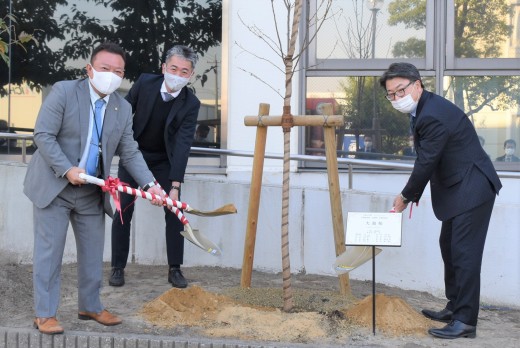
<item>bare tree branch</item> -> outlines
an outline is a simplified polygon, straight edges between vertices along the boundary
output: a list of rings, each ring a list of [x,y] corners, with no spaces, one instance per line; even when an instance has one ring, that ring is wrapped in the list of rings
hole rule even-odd
[[[245,48],[240,44],[237,42],[234,43],[243,50],[243,52],[247,53],[256,58],[265,62],[266,62],[274,67],[281,72],[284,73],[284,70],[279,67],[280,66],[276,64],[272,61],[258,55]]]
[[[242,68],[238,67],[238,69],[243,71],[247,73],[251,76],[263,83],[271,89],[283,99],[283,95],[281,94],[279,90],[277,90],[271,85],[255,74]]]
[[[284,54],[284,45],[282,41],[279,29],[279,22],[274,4],[274,0],[271,0],[271,8],[273,15],[276,38],[274,39],[268,36],[256,25],[248,25],[239,14],[238,17],[241,22],[249,31],[263,42],[281,59],[286,69],[287,69],[286,60],[290,58],[291,62],[289,70],[284,70],[274,62],[254,53],[237,42],[234,43],[244,51],[254,57],[271,65],[283,73],[286,77],[286,87],[288,81],[293,79],[295,73],[304,69],[299,67],[299,63],[304,53],[315,39],[324,22],[335,15],[331,12],[332,0],[321,0],[318,6],[323,12],[323,16],[318,17],[318,14],[314,14],[308,24],[309,27],[316,26],[312,36],[309,39],[308,30],[305,33],[305,38],[301,47],[295,52],[296,42],[299,31],[289,27],[291,19],[294,20],[294,15],[290,14],[294,7],[293,1],[288,0],[283,0],[285,9],[287,10],[287,48],[288,52]],[[243,68],[239,67],[239,69],[249,74],[270,88],[285,99],[283,96],[266,81],[255,74]],[[329,53],[328,58],[332,55],[333,50]],[[338,44],[336,40],[334,47]],[[291,46],[294,48],[289,52]],[[301,5],[300,7],[300,16],[301,14]]]
[[[261,40],[274,52],[281,58],[283,59],[283,52],[277,46],[276,42],[272,39],[264,34],[262,30],[255,25],[247,25],[243,20],[239,14],[238,16],[239,18],[242,23],[250,32]]]

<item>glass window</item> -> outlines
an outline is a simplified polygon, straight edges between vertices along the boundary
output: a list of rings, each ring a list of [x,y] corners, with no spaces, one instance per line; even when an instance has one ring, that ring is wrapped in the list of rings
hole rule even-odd
[[[376,80],[395,61],[408,61],[420,70],[426,89],[442,95],[465,111],[472,121],[486,151],[498,170],[520,170],[520,163],[509,163],[514,147],[514,156],[520,157],[515,145],[520,139],[520,2],[512,0],[495,0],[487,1],[453,0],[433,1],[423,0],[372,1],[333,1],[335,7],[329,19],[317,35],[315,47],[309,50],[309,65],[306,71],[306,108],[308,113],[314,113],[320,102],[334,100],[336,113],[344,115],[347,126],[337,131],[339,155],[353,158],[390,159],[414,159],[410,156],[409,119],[391,108]],[[321,145],[320,132],[316,130],[304,130],[305,153],[310,154],[318,152],[315,148]],[[309,19],[316,10],[319,17],[324,15],[317,0],[311,2]],[[376,152],[365,154],[367,141]],[[311,24],[310,34],[315,30]]]
[[[345,128],[337,130],[338,156],[343,157],[378,160],[387,159],[413,160],[407,150],[409,146],[410,125],[408,116],[394,110],[385,96],[386,91],[379,85],[379,77],[363,76],[351,76],[347,77],[307,77],[306,114],[311,115],[320,114],[320,106],[324,103],[332,103],[334,115],[343,115],[345,119]],[[305,153],[311,155],[324,155],[323,130],[318,127],[309,127],[305,131]],[[435,80],[426,76],[423,80],[426,88],[430,90],[434,89]]]
[[[512,22],[513,18],[513,13],[512,2],[508,0],[474,1],[461,0],[456,0],[454,8],[454,31],[455,57],[460,58],[513,58],[518,56],[512,50],[513,29],[516,27]]]
[[[221,118],[220,99],[221,101],[220,88],[221,60],[221,50],[220,46],[216,48],[211,48],[208,52],[207,56],[212,58],[208,59],[206,63],[202,65],[203,57],[200,59],[195,73],[196,77],[192,83],[192,87],[198,97],[201,101],[201,106],[198,117],[197,128],[195,133],[193,147],[220,148],[221,138]],[[197,157],[202,156],[198,153]]]
[[[0,133],[32,134],[37,114],[41,105],[42,97],[42,93],[35,88],[31,88],[28,83],[5,85],[0,92]],[[0,137],[0,154],[20,154],[22,150],[22,141],[14,139],[8,140]],[[25,146],[28,146],[28,152],[34,151],[32,146],[32,141],[27,141]],[[10,110],[15,112],[8,112]]]
[[[220,81],[222,18],[222,0],[188,0],[173,4],[166,1],[147,1],[147,6],[141,6],[139,1],[132,5],[122,0],[116,0],[104,3],[92,0],[74,0],[50,6],[46,1],[32,2],[10,0],[0,7],[0,16],[4,17],[11,9],[18,22],[13,26],[16,33],[25,32],[34,34],[37,44],[33,42],[27,43],[24,48],[16,45],[11,46],[12,59],[9,67],[0,60],[0,120],[5,120],[11,130],[31,133],[41,104],[55,82],[85,77],[85,69],[94,46],[103,41],[113,41],[119,43],[127,53],[124,81],[118,93],[124,96],[142,73],[162,74],[161,65],[166,51],[176,42],[192,47],[200,56],[190,86],[201,101],[201,107],[198,119],[199,131],[194,133],[195,146],[219,148],[222,138],[220,128]],[[8,42],[10,37],[2,31],[2,40]],[[185,5],[191,6],[188,14],[184,9]],[[172,32],[172,24],[177,29]]]
[[[488,68],[503,69],[517,69],[520,65],[520,42],[518,38],[520,34],[519,18],[520,14],[520,5],[518,1],[510,0],[472,1],[468,0],[450,0],[448,4],[448,17],[450,21],[447,27],[447,67],[458,69],[483,69]]]
[[[461,76],[456,77],[445,77],[445,85],[444,96],[463,109],[473,122],[484,148],[493,161],[504,162],[516,158],[509,155],[504,159],[506,146],[506,141],[512,140],[511,145],[520,141],[520,76]],[[514,156],[520,157],[520,150],[515,149]]]
[[[430,24],[428,20],[427,12],[432,10],[433,2],[425,0],[411,1],[356,0],[352,1],[334,1],[328,17],[317,31],[315,45],[311,46],[316,50],[310,53],[311,69],[337,67],[341,69],[340,65],[354,66],[364,69],[371,68],[376,65],[366,59],[387,60],[395,58],[415,59],[419,66],[423,66],[431,55],[432,46],[427,45]],[[310,28],[311,34],[317,29],[315,23],[325,16],[325,6],[320,6],[321,1],[317,0],[317,16],[313,17]]]

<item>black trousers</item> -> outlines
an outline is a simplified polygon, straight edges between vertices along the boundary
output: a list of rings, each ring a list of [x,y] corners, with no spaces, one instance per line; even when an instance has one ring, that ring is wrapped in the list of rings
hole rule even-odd
[[[495,198],[480,205],[449,220],[443,222],[439,242],[444,265],[445,294],[449,302],[446,307],[454,312],[452,319],[459,320],[468,325],[476,325],[478,319],[480,295],[480,277],[482,260],[485,241]]]
[[[112,252],[111,261],[112,267],[125,268],[127,263],[129,251],[131,222],[134,209],[134,197],[130,195],[121,193],[121,202],[123,221],[123,225],[117,211],[114,215],[112,226],[111,247]],[[180,264],[179,265],[183,263],[184,246],[184,238],[180,233],[184,227],[176,215],[166,208],[164,208],[166,226],[165,230],[168,265]],[[155,178],[167,193],[172,184],[169,178],[170,165],[168,160],[154,161],[147,160],[148,166]],[[119,179],[132,187],[137,188],[137,184],[123,166],[119,166],[118,173]],[[144,233],[153,233],[153,231],[144,231]]]

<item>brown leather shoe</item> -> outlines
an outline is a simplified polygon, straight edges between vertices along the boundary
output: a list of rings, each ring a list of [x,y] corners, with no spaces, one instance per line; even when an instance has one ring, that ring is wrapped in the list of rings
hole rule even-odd
[[[56,334],[62,334],[64,331],[55,317],[52,317],[48,318],[35,318],[33,323],[34,327],[34,328],[38,329],[40,333],[51,335]]]
[[[78,314],[78,318],[82,320],[94,320],[101,324],[106,326],[110,326],[117,325],[122,323],[122,319],[121,319],[117,316],[112,314],[106,310],[104,310],[100,313],[86,312],[79,312]]]

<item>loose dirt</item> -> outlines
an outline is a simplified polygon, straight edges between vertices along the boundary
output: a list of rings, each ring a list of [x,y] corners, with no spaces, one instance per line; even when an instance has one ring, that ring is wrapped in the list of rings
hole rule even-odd
[[[294,297],[295,307],[291,313],[282,312],[282,291],[277,289],[242,289],[234,288],[223,291],[228,296],[211,293],[197,286],[193,286],[186,289],[171,289],[152,301],[146,303],[140,313],[145,319],[157,326],[171,329],[180,325],[197,326],[204,335],[215,337],[236,337],[243,340],[257,340],[303,342],[316,342],[327,339],[332,336],[338,339],[347,339],[357,325],[370,329],[373,325],[372,316],[373,310],[372,295],[358,302],[351,296],[343,296],[336,292],[313,292],[297,289]],[[401,336],[412,335],[423,336],[432,323],[418,313],[401,298],[381,294],[376,296],[376,326],[388,336]]]
[[[119,334],[147,334],[179,337],[224,340],[235,343],[248,342],[283,345],[302,344],[312,347],[366,346],[389,347],[456,347],[468,345],[475,347],[499,346],[503,348],[520,346],[520,309],[483,305],[480,313],[476,339],[440,340],[427,335],[428,328],[445,325],[424,318],[420,313],[421,308],[442,309],[446,301],[423,292],[405,290],[380,284],[376,284],[376,334],[372,333],[372,282],[351,280],[351,296],[340,295],[337,277],[300,274],[293,275],[294,309],[290,314],[282,311],[282,275],[253,271],[251,289],[240,288],[240,270],[214,267],[196,267],[182,268],[190,286],[185,289],[172,288],[167,282],[167,267],[130,264],[126,270],[126,286],[116,288],[105,285],[102,290],[102,300],[108,309],[123,318],[123,325],[105,327],[91,321],[77,320],[77,299],[76,264],[65,264],[62,271],[62,299],[57,317],[67,331],[111,332]],[[27,328],[31,327],[33,315],[32,304],[32,266],[0,263],[0,326]],[[107,263],[104,271],[106,284],[111,269]]]

